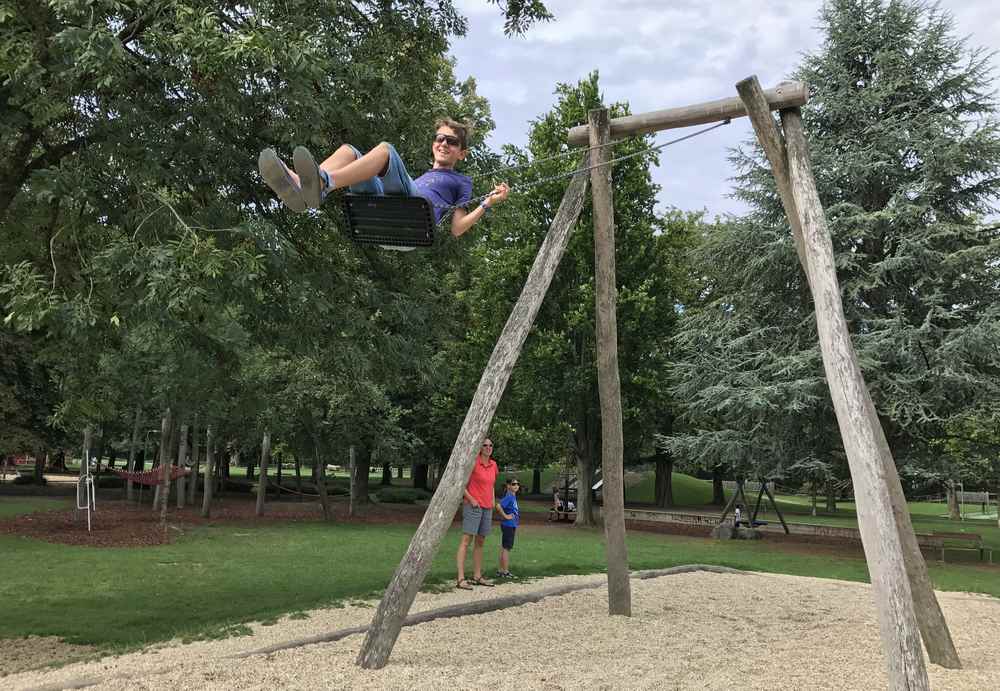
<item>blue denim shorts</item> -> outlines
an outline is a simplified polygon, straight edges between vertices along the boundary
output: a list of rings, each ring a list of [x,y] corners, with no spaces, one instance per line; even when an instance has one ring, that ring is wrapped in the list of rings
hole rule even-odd
[[[354,193],[378,195],[395,195],[418,196],[415,184],[406,170],[404,163],[396,150],[391,144],[387,144],[389,151],[389,160],[387,170],[384,176],[377,176],[349,187],[350,192]],[[358,159],[363,154],[356,148],[350,145]]]

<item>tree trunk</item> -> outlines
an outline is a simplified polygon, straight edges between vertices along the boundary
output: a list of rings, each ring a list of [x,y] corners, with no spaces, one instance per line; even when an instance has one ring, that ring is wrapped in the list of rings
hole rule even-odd
[[[826,509],[828,513],[836,513],[837,509],[837,499],[836,484],[833,479],[829,479],[826,484]]]
[[[320,500],[325,521],[330,521],[332,518],[332,510],[327,492],[325,477],[326,466],[321,460],[318,441],[314,436],[313,440],[315,457],[314,472],[314,477],[317,490]]]
[[[392,481],[392,467],[389,463],[382,465],[382,474],[381,485],[385,486],[387,485],[391,485]]]
[[[203,493],[201,515],[204,518],[210,518],[212,498],[214,486],[215,447],[216,443],[214,439],[213,427],[210,423],[206,428],[206,440],[205,444],[206,456],[203,485]]]
[[[136,406],[129,446],[126,468],[126,472],[135,472],[135,464],[137,455],[138,443],[138,438],[140,433],[141,417],[141,408]],[[126,479],[126,500],[130,503],[135,501],[135,483],[130,479]]]
[[[282,470],[282,457],[277,455],[275,457],[276,478],[275,487],[275,500],[280,502],[281,496]]]
[[[189,426],[186,424],[181,424],[178,441],[177,464],[178,470],[181,471],[186,468],[186,463],[188,451],[188,436]],[[186,478],[181,474],[177,480],[177,508],[184,508],[186,499]]]
[[[366,446],[362,446],[358,451],[352,445],[351,450],[351,463],[350,501],[349,516],[354,517],[362,517],[368,514],[369,503],[369,480],[371,457],[370,449]]]
[[[945,484],[947,497],[948,515],[950,520],[959,521],[961,518],[960,508],[955,481],[948,479]]]
[[[84,430],[83,449],[81,462],[79,472],[79,476],[82,477],[87,474],[91,456],[92,434],[92,428],[88,425]]]
[[[487,432],[518,356],[567,245],[570,233],[578,218],[584,202],[587,180],[585,175],[577,174],[571,180],[548,233],[539,250],[522,292],[499,338],[482,376],[438,486],[415,534],[380,602],[357,659],[357,664],[368,669],[379,669],[385,666],[407,614],[459,506],[479,448]],[[580,173],[588,166],[589,156],[584,154],[578,169]]]
[[[713,466],[712,471],[712,488],[713,494],[712,501],[712,505],[723,506],[726,504],[722,470],[719,466]]]
[[[428,490],[428,464],[422,463],[414,463],[411,467],[411,471],[413,487],[419,489]]]
[[[188,503],[194,506],[200,471],[200,455],[201,451],[200,440],[200,432],[196,415],[192,429],[192,443],[191,456],[193,464],[188,487]]]
[[[294,469],[299,502],[305,501],[304,500],[301,471],[301,462],[299,454],[297,452],[294,457]]]
[[[404,470],[402,465],[401,465],[397,467],[397,479],[402,480],[404,477]]]
[[[166,521],[170,482],[170,475],[171,465],[170,460],[171,438],[173,430],[172,410],[168,407],[165,411],[161,421],[161,440],[159,452],[160,482],[157,495],[159,501],[159,508],[156,503],[156,497],[154,497],[154,514],[158,507],[160,511],[160,525],[162,530],[166,532]]]
[[[532,482],[531,495],[538,495],[542,493],[541,488],[541,468],[538,466],[534,466],[532,473]]]
[[[271,438],[269,429],[264,431],[261,450],[259,479],[258,483],[255,516],[263,516],[267,486],[267,473],[271,450]]]
[[[664,452],[659,452],[655,458],[655,506],[658,508],[670,508],[674,506],[672,491],[672,478],[674,462],[673,456]]]
[[[594,448],[596,444],[589,434],[588,425],[584,425],[581,430],[577,430],[575,451],[577,475],[577,499],[576,503],[577,513],[575,521],[576,526],[593,527],[597,525],[593,508],[593,496],[590,489],[593,483],[593,473],[595,465],[594,456]]]

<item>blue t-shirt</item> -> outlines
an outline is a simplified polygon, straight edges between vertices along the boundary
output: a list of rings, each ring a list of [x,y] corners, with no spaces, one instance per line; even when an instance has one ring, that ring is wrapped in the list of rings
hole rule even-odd
[[[510,527],[518,527],[519,523],[519,508],[517,503],[516,496],[512,493],[507,493],[500,501],[500,506],[507,515],[512,515],[512,519],[503,519],[500,525]]]
[[[413,181],[418,195],[428,200],[434,212],[435,222],[439,222],[449,207],[468,202],[472,196],[472,179],[451,169],[431,169]]]

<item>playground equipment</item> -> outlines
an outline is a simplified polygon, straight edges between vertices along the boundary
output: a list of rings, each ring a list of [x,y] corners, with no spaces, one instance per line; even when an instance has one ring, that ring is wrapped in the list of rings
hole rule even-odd
[[[76,486],[76,507],[77,511],[86,511],[88,532],[92,531],[91,516],[92,511],[96,511],[96,499],[95,488],[93,478],[90,472],[91,468],[91,463],[88,453],[81,462],[82,464],[81,473]]]
[[[813,297],[821,355],[855,490],[860,532],[870,572],[890,686],[899,689],[929,689],[929,683],[921,645],[921,637],[932,662],[952,669],[962,666],[931,585],[907,510],[898,473],[857,359],[843,309],[831,237],[813,177],[800,108],[808,100],[808,88],[793,82],[765,92],[754,75],[735,84],[740,97],[609,120],[605,109],[592,111],[587,125],[570,130],[570,144],[589,142],[512,312],[496,344],[459,433],[446,469],[422,521],[380,602],[356,662],[364,668],[381,668],[386,664],[406,616],[457,509],[477,451],[486,434],[515,363],[582,208],[586,185],[585,171],[590,171],[594,194],[598,385],[601,402],[605,529],[608,547],[609,613],[629,614],[626,606],[616,612],[616,603],[627,605],[627,566],[623,550],[624,524],[621,419],[617,368],[613,224],[609,161],[604,147],[610,139],[748,115],[767,158],[790,226],[797,254]],[[780,129],[771,111],[780,110]]]
[[[750,504],[744,492],[746,485],[751,484],[750,492],[756,489],[758,493],[752,514],[747,520],[744,514],[734,521],[737,527],[742,524],[749,528],[754,528],[760,525],[766,525],[766,522],[757,520],[765,494],[779,520],[786,535],[791,533],[779,509],[771,491],[774,484],[773,481],[768,481],[762,478],[757,483],[748,483],[742,478],[737,478],[734,484],[735,490],[724,508],[719,520],[720,524],[724,523],[729,512],[735,506],[741,506],[749,508]],[[742,499],[742,503],[738,500]]]

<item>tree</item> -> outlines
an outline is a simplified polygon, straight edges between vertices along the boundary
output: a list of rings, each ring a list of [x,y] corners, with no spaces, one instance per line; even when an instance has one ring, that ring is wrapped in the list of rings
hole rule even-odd
[[[1000,151],[995,102],[988,94],[988,55],[954,38],[949,15],[920,3],[840,0],[824,5],[820,18],[825,37],[822,50],[806,57],[794,76],[811,84],[811,100],[803,112],[819,191],[833,235],[846,313],[864,373],[895,458],[913,464],[933,463],[936,441],[947,438],[953,421],[981,411],[1000,397],[1000,355],[993,346],[1000,335],[1000,233],[981,226],[981,216],[995,208],[1000,181]],[[689,460],[723,458],[738,472],[793,473],[808,459],[837,462],[842,452],[821,371],[811,301],[769,171],[759,150],[752,148],[733,153],[739,171],[737,195],[752,207],[746,217],[724,221],[699,250],[696,259],[707,271],[701,302],[686,311],[677,344],[684,357],[677,367],[675,396],[688,402],[685,416],[698,430],[674,436],[668,447]]]
[[[683,288],[677,281],[676,251],[693,237],[689,224],[694,219],[672,211],[665,216],[655,213],[657,187],[650,180],[647,160],[635,157],[612,168],[617,236],[619,346],[626,461],[633,461],[651,453],[654,435],[670,407],[665,380],[666,337],[677,318],[676,305]],[[498,424],[541,430],[553,425],[567,425],[572,429],[571,448],[579,476],[578,524],[593,524],[590,492],[599,441],[599,409],[594,362],[594,255],[590,204],[585,208],[497,414]],[[476,261],[459,294],[474,327],[455,348],[452,361],[459,363],[451,396],[462,405],[466,404],[474,383],[519,290],[539,244],[565,188],[565,178],[547,180],[572,169],[573,158],[541,161],[513,175],[514,187],[532,187],[531,193],[513,197],[490,223],[474,250]],[[558,104],[532,124],[527,152],[508,147],[505,153],[510,164],[523,166],[531,159],[544,159],[564,151],[567,129],[586,119],[588,110],[601,105],[597,73],[576,85],[557,86]],[[648,138],[626,140],[613,149],[617,157],[648,147]],[[628,113],[625,104],[611,105],[612,118]],[[545,452],[548,459],[557,459],[564,454],[558,447]]]

